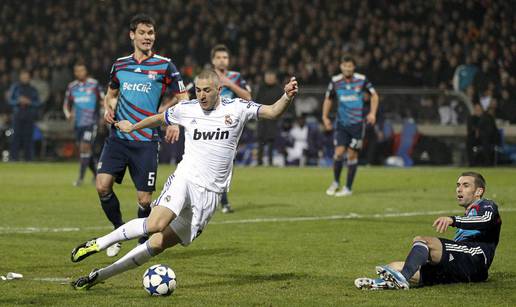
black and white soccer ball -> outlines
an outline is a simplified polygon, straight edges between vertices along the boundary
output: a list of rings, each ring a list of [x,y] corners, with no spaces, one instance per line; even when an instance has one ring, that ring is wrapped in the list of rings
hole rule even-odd
[[[143,275],[143,284],[144,288],[150,295],[159,296],[166,296],[172,294],[176,288],[177,284],[175,272],[169,267],[165,265],[160,264],[156,264],[148,268]]]

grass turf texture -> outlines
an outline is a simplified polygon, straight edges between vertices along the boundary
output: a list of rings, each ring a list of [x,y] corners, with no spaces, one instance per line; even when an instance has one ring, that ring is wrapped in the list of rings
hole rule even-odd
[[[476,169],[486,176],[488,187],[486,196],[496,201],[502,211],[503,226],[501,240],[487,283],[446,285],[400,291],[366,292],[355,289],[353,282],[356,277],[374,276],[374,266],[394,260],[404,260],[414,235],[435,235],[431,225],[437,215],[424,212],[461,210],[454,200],[455,181],[462,168],[418,168],[404,169],[359,167],[353,196],[346,198],[327,197],[324,192],[332,178],[331,169],[309,168],[236,168],[229,198],[236,212],[230,215],[216,214],[203,234],[189,247],[174,247],[138,268],[115,277],[87,291],[75,291],[61,281],[41,281],[40,278],[75,278],[88,273],[92,268],[106,266],[116,258],[108,258],[103,251],[77,264],[70,263],[69,252],[79,243],[110,231],[109,225],[99,204],[94,187],[87,179],[82,187],[76,188],[71,185],[77,173],[78,164],[0,164],[0,276],[12,271],[25,274],[22,280],[0,281],[0,306],[39,305],[68,306],[114,305],[139,306],[211,306],[216,305],[323,306],[348,305],[423,306],[467,305],[474,306],[516,305],[516,246],[513,239],[516,235],[516,169]],[[157,263],[163,263],[172,267],[177,274],[178,288],[171,297],[149,297],[141,287],[142,275],[146,268]],[[114,187],[121,202],[124,219],[128,221],[136,216],[135,192],[131,180],[127,176],[124,185]],[[159,169],[158,192],[173,167],[161,165]],[[332,216],[336,218],[297,221],[273,220],[279,218]],[[422,214],[408,217],[381,217],[415,211]],[[135,241],[123,243],[122,255],[135,246]],[[351,213],[358,214],[357,218],[340,218]],[[452,238],[454,232],[449,230],[443,237]]]

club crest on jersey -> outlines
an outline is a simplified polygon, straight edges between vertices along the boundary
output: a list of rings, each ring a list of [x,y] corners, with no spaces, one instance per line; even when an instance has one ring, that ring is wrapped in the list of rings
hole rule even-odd
[[[233,122],[233,121],[230,116],[231,115],[225,115],[224,120],[225,124],[228,126],[232,124]]]
[[[156,79],[157,73],[156,71],[149,71],[148,74],[148,78],[154,80]]]

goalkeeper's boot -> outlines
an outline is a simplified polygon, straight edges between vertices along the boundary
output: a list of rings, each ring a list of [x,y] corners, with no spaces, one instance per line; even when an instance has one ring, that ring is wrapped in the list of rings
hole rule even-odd
[[[76,290],[87,290],[99,282],[97,281],[98,277],[98,271],[97,269],[93,269],[89,275],[81,277],[71,283],[71,286]]]
[[[363,278],[357,278],[354,283],[357,288],[363,290],[383,290],[394,289],[395,287],[393,283],[385,280],[381,278],[378,278],[374,279],[362,277]]]
[[[100,251],[100,249],[97,244],[95,239],[86,242],[78,246],[72,250],[71,255],[71,261],[74,262],[78,262],[91,255]]]
[[[384,266],[378,266],[376,267],[376,271],[379,276],[385,280],[393,283],[395,287],[395,289],[399,289],[408,290],[409,288],[409,284],[405,277],[399,272],[386,265]]]

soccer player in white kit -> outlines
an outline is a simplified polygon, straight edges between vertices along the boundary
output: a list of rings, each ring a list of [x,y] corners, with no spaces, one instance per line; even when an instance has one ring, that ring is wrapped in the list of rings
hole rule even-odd
[[[285,94],[272,105],[264,105],[238,98],[230,99],[220,97],[221,86],[219,77],[214,70],[204,70],[196,77],[195,86],[197,99],[181,102],[162,113],[146,118],[135,125],[126,120],[116,123],[116,127],[126,133],[145,128],[163,125],[179,124],[185,127],[185,153],[176,170],[168,179],[148,218],[133,219],[105,236],[85,242],[74,249],[71,254],[71,262],[77,262],[118,242],[137,238],[143,235],[149,235],[150,239],[144,244],[138,245],[117,261],[107,267],[93,270],[88,276],[81,277],[71,284],[76,289],[88,289],[92,286],[115,275],[136,267],[168,248],[179,244],[187,246],[203,231],[215,211],[222,193],[227,190],[230,184],[234,157],[239,139],[246,123],[251,119],[277,119],[284,113],[298,91],[298,84],[294,77],[284,86]]]

